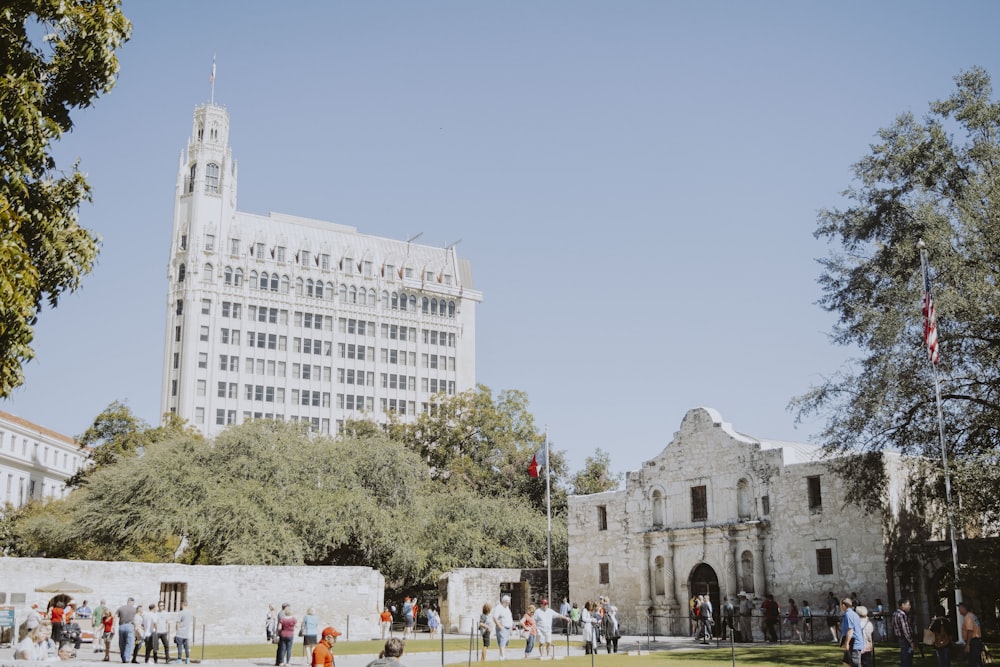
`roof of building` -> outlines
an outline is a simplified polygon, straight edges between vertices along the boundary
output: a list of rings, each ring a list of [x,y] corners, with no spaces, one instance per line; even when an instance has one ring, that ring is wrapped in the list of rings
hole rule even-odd
[[[80,445],[75,439],[22,418],[7,412],[0,411],[0,418],[18,425],[27,430],[48,438],[61,441],[68,444],[79,447]]]

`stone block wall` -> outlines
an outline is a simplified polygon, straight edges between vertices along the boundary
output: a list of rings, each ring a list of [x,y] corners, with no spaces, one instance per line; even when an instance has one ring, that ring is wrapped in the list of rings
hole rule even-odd
[[[379,636],[378,619],[384,600],[384,576],[368,567],[337,567],[199,566],[151,563],[82,561],[57,559],[0,558],[0,590],[15,607],[16,622],[20,624],[32,602],[44,607],[52,594],[34,590],[63,579],[91,588],[93,593],[72,594],[75,602],[86,599],[93,608],[103,599],[114,609],[131,597],[145,606],[159,601],[163,589],[182,591],[195,618],[196,635],[194,644],[265,642],[265,619],[269,604],[289,603],[294,616],[300,619],[311,606],[319,618],[320,626],[332,625],[344,634],[339,640],[368,640]]]

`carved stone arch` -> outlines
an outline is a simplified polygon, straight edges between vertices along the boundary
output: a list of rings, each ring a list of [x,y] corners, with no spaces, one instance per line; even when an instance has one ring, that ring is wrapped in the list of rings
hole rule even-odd
[[[651,515],[651,524],[654,529],[662,529],[666,524],[667,519],[665,494],[664,490],[659,484],[650,489]]]
[[[752,519],[753,501],[753,496],[749,481],[745,478],[741,478],[737,483],[737,512],[739,520],[744,521]]]

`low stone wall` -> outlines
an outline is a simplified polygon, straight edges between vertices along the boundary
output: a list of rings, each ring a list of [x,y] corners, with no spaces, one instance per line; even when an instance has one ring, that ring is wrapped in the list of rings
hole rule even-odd
[[[72,593],[75,602],[86,600],[93,608],[103,599],[114,610],[130,597],[145,606],[163,599],[170,605],[182,598],[186,599],[195,618],[196,644],[204,640],[207,644],[265,642],[265,619],[269,604],[290,603],[293,615],[300,619],[309,607],[314,609],[321,627],[332,625],[344,634],[339,640],[367,640],[379,636],[378,615],[384,603],[384,576],[369,567],[299,566],[295,567],[241,566],[210,566],[152,563],[85,561],[56,559],[0,558],[0,593],[5,598],[0,604],[14,606],[17,625],[23,621],[32,602],[44,608],[53,593],[36,592],[36,588],[65,580],[91,588],[93,593]]]

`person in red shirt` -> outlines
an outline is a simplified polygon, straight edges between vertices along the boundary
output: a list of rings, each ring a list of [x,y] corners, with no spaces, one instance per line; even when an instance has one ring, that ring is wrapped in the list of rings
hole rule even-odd
[[[334,657],[331,649],[337,638],[341,634],[331,626],[327,626],[322,631],[322,639],[313,650],[311,663],[312,667],[334,667]]]

